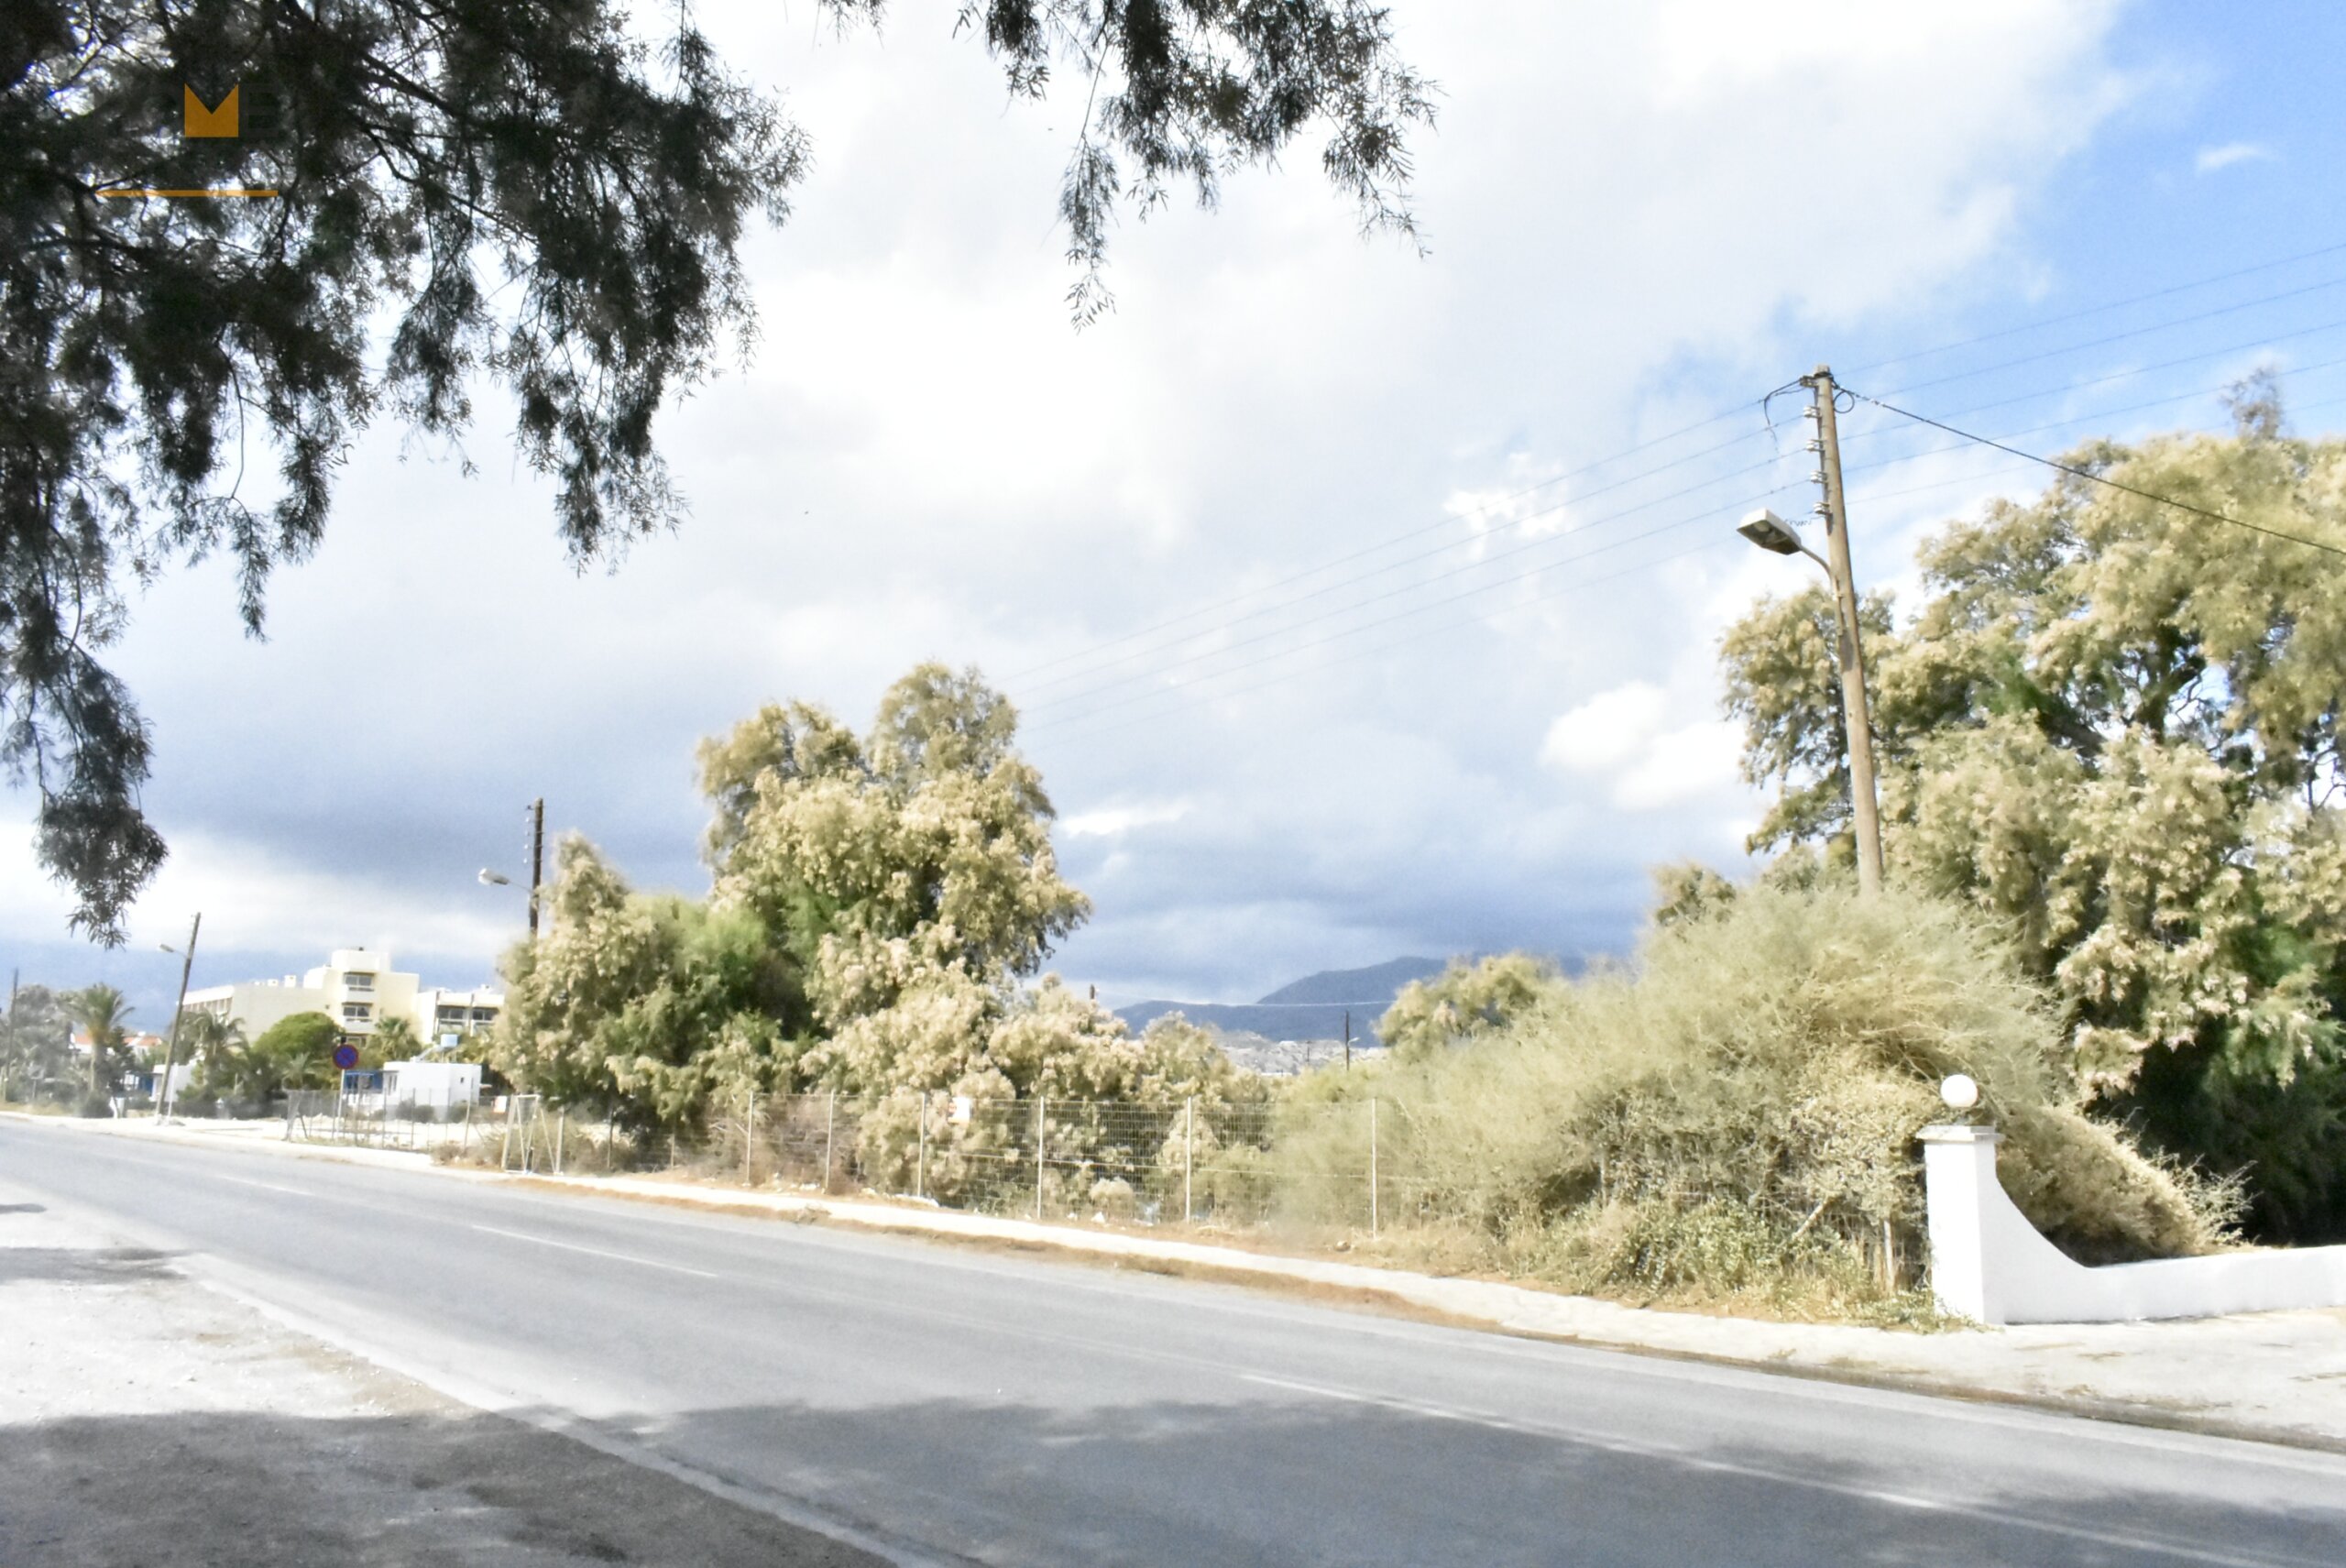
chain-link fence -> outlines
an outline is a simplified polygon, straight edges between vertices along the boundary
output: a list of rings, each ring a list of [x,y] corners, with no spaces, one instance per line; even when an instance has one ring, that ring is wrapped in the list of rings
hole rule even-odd
[[[694,1133],[647,1132],[548,1108],[540,1096],[517,1094],[441,1109],[387,1102],[379,1093],[298,1091],[283,1105],[288,1139],[421,1150],[439,1159],[533,1174],[591,1175],[666,1172],[707,1181],[820,1194],[904,1198],[964,1211],[1049,1220],[1238,1228],[1277,1223],[1371,1232],[1440,1212],[1433,1183],[1397,1164],[1394,1138],[1405,1113],[1390,1101],[1304,1105],[1214,1100],[1152,1102],[1047,1098],[980,1099],[935,1092],[862,1097],[822,1092],[748,1096]]]
[[[748,1097],[696,1137],[661,1135],[641,1150],[638,1164],[751,1186],[904,1197],[956,1209],[1042,1219],[1244,1226],[1283,1221],[1377,1229],[1408,1183],[1380,1169],[1376,1103],[1299,1107],[1217,1101],[1138,1102],[1051,1098],[987,1099],[906,1092],[873,1098],[822,1093]],[[598,1145],[608,1154],[627,1142],[621,1134]]]

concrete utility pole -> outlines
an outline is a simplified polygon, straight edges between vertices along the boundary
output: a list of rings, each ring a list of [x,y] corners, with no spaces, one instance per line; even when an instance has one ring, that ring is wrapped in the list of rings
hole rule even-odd
[[[160,1091],[158,1096],[156,1115],[159,1121],[168,1116],[174,1099],[171,1080],[177,1063],[179,1036],[193,956],[200,930],[201,914],[197,911],[192,921],[187,945],[183,954],[182,973],[170,1028],[166,1064]]]
[[[1827,569],[1836,591],[1839,629],[1839,663],[1847,729],[1853,827],[1860,893],[1870,895],[1880,891],[1884,872],[1869,710],[1858,627],[1858,599],[1854,582],[1835,402],[1836,388],[1829,367],[1821,365],[1801,381],[1812,389],[1812,404],[1807,412],[1818,428],[1810,447],[1818,454],[1824,498],[1815,509],[1826,527],[1829,554]]]
[[[530,809],[531,822],[530,862],[531,870],[528,912],[529,938],[533,942],[539,935],[540,918],[540,895],[543,869],[543,798],[540,797],[533,801]]]

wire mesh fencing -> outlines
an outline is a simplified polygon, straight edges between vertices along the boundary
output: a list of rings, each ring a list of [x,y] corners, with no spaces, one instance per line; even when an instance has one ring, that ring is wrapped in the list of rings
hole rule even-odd
[[[1053,1098],[986,1099],[908,1091],[877,1098],[816,1093],[747,1096],[693,1136],[660,1135],[641,1148],[638,1168],[663,1168],[705,1179],[824,1193],[904,1197],[953,1209],[1039,1219],[1240,1227],[1282,1221],[1377,1229],[1402,1184],[1378,1166],[1378,1107],[1372,1103],[1300,1107],[1202,1100],[1152,1102]]]
[[[975,1098],[938,1092],[855,1096],[825,1092],[746,1095],[691,1132],[652,1131],[551,1107],[538,1095],[512,1094],[441,1109],[387,1104],[380,1097],[325,1091],[295,1091],[283,1104],[287,1139],[422,1150],[437,1158],[526,1174],[590,1176],[658,1173],[760,1189],[907,1199],[945,1208],[1033,1219],[1234,1229],[1275,1224],[1376,1232],[1442,1212],[1438,1184],[1411,1170],[1395,1135],[1407,1126],[1401,1107],[1372,1100],[1305,1105],[1262,1101]]]

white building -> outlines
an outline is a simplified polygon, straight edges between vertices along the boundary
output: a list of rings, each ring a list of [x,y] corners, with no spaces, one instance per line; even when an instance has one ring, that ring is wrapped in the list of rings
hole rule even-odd
[[[475,1103],[479,1098],[482,1069],[478,1064],[418,1059],[387,1063],[382,1071],[382,1097],[385,1107],[411,1106],[444,1112],[455,1106]]]
[[[501,992],[487,987],[461,990],[435,987],[417,992],[413,1010],[419,1036],[428,1044],[435,1043],[447,1035],[485,1032],[495,1021],[504,1003]]]
[[[327,964],[300,976],[242,981],[190,990],[186,1008],[240,1022],[247,1037],[254,1037],[282,1018],[306,1012],[323,1012],[350,1036],[370,1036],[385,1017],[405,1017],[421,1041],[431,1042],[448,1033],[471,1033],[488,1029],[502,1008],[502,993],[488,987],[466,991],[422,987],[419,975],[392,970],[389,953],[357,948],[334,950]]]

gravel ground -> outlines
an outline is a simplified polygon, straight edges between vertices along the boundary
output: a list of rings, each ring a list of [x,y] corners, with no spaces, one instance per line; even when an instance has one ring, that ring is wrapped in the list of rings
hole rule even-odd
[[[0,1202],[0,1565],[277,1564],[758,1564],[764,1568],[868,1568],[880,1559],[551,1433],[473,1409],[274,1324],[252,1310],[177,1274],[167,1255],[119,1245],[32,1202]]]

